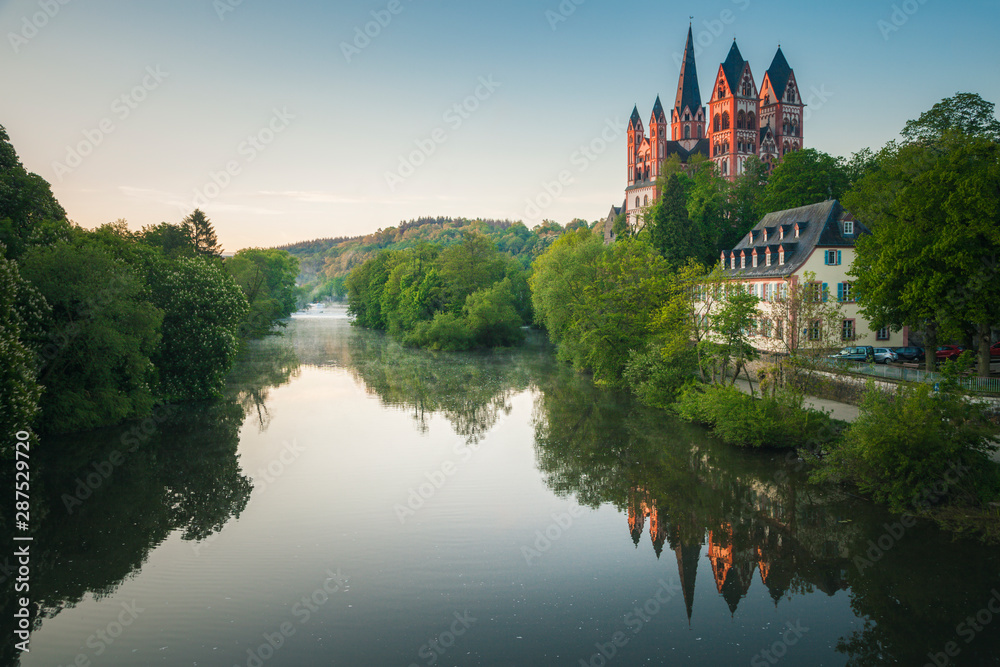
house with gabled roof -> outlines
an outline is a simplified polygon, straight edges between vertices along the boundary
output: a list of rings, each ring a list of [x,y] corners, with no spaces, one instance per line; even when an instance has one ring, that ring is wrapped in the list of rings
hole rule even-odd
[[[734,248],[721,252],[720,260],[724,278],[741,283],[760,300],[758,309],[761,315],[754,332],[754,345],[762,350],[781,351],[778,343],[791,325],[806,336],[819,336],[818,323],[784,321],[790,318],[773,305],[785,300],[791,286],[811,285],[810,292],[818,300],[837,303],[840,307],[838,332],[827,332],[823,340],[839,340],[845,345],[869,345],[877,347],[894,347],[908,345],[908,329],[893,333],[890,329],[873,330],[860,313],[848,271],[853,263],[857,238],[871,232],[835,199],[816,204],[767,214]]]

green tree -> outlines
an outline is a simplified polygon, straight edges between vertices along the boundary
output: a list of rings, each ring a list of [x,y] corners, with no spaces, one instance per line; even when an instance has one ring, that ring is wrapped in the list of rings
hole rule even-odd
[[[960,93],[953,97],[944,99],[922,114],[918,119],[908,121],[901,133],[905,143],[935,143],[947,134],[954,132],[965,135],[1000,142],[1000,124],[995,115],[995,104],[982,99],[978,94],[968,93]]]
[[[299,270],[299,260],[283,250],[252,248],[242,250],[223,263],[226,271],[242,289],[249,306],[249,316],[243,327],[246,337],[259,337],[268,333],[277,325],[284,326],[284,321],[296,310],[297,304],[296,278]]]
[[[41,401],[42,413],[41,429],[48,432],[71,432],[115,424],[125,419],[147,413],[154,402],[155,371],[151,359],[157,349],[162,312],[149,302],[144,283],[131,267],[112,256],[87,236],[80,235],[74,243],[61,242],[52,246],[31,248],[22,259],[22,273],[35,286],[51,307],[44,337],[35,342],[42,355],[41,383],[46,387]]]
[[[841,159],[814,149],[804,149],[786,154],[773,171],[767,183],[764,205],[767,212],[772,212],[805,206],[833,199],[840,199],[849,186],[848,172]]]
[[[968,326],[980,332],[980,374],[989,374],[989,326],[1000,319],[1000,307],[995,296],[1000,290],[1000,226],[1000,146],[994,140],[948,131],[937,143],[890,144],[879,153],[879,168],[861,179],[844,201],[871,229],[873,234],[858,239],[856,259],[849,273],[855,278],[859,307],[875,327],[890,326],[896,329],[906,325],[924,329],[927,349],[933,351],[939,335],[956,336]],[[935,354],[927,354],[927,370],[935,369]]]
[[[42,389],[37,380],[36,365],[34,352],[24,341],[39,334],[42,322],[47,310],[47,305],[41,295],[26,281],[21,277],[16,263],[3,257],[5,251],[0,243],[0,439],[0,459],[7,457],[12,451],[12,443],[16,442],[15,434],[20,431],[30,432],[39,411],[39,405]]]
[[[139,235],[144,244],[158,248],[168,257],[190,256],[194,254],[194,245],[192,237],[188,229],[182,224],[175,224],[165,222],[155,225],[148,225],[143,228]]]
[[[210,221],[200,209],[196,209],[182,221],[182,225],[196,254],[211,257],[220,257],[222,253],[214,228]]]
[[[705,243],[700,229],[689,217],[686,188],[679,174],[672,174],[666,181],[662,197],[654,204],[646,215],[651,244],[670,265],[677,266],[684,263],[690,258],[703,259],[705,252]]]
[[[769,175],[767,167],[757,156],[750,156],[745,163],[743,173],[738,176],[732,188],[730,225],[723,228],[724,232],[716,250],[727,250],[735,247],[744,236],[769,212],[766,207],[765,200]]]
[[[514,296],[510,279],[506,278],[502,281],[469,295],[463,310],[470,333],[478,346],[489,347],[509,346],[521,341],[523,337],[521,329],[523,321],[514,304]]]
[[[69,225],[65,212],[53,195],[49,184],[37,174],[29,173],[21,163],[5,129],[0,124],[0,242],[6,246],[6,257],[18,258],[32,245],[49,243],[68,238]]]
[[[736,236],[733,229],[732,200],[732,188],[728,181],[718,176],[716,165],[710,161],[704,161],[693,168],[693,182],[687,194],[687,206],[689,218],[698,232],[697,245],[701,247],[699,254],[690,256],[702,262],[714,262],[720,250],[730,248],[738,242],[742,235]]]
[[[247,318],[249,307],[241,288],[218,264],[199,257],[159,262],[150,278],[153,303],[163,311],[162,342],[153,358],[158,370],[162,394],[167,401],[203,400],[219,396],[227,374],[235,361],[240,343],[241,326]]]
[[[461,314],[468,296],[503,279],[507,268],[507,264],[493,242],[487,237],[477,234],[466,234],[461,243],[447,248],[440,253],[439,264],[440,276],[445,286],[449,309],[456,314]]]

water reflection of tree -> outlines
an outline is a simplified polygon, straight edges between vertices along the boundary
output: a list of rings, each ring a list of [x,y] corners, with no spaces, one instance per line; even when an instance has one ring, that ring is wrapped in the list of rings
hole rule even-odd
[[[750,453],[715,443],[699,429],[675,421],[663,412],[646,410],[625,397],[595,389],[586,377],[553,374],[541,382],[535,409],[537,463],[551,489],[592,507],[609,502],[628,516],[622,538],[648,544],[677,570],[691,616],[695,583],[714,586],[734,614],[754,579],[761,579],[776,605],[791,596],[848,591],[853,609],[865,625],[842,639],[838,647],[853,665],[924,664],[930,651],[942,651],[948,641],[960,641],[963,653],[957,664],[989,664],[986,657],[1000,653],[1000,633],[983,632],[968,647],[955,634],[956,625],[985,605],[1000,580],[1000,558],[978,544],[952,541],[935,527],[922,524],[910,530],[872,567],[859,569],[855,560],[886,532],[886,524],[897,520],[873,505],[829,487],[813,487],[779,458],[758,452]],[[702,551],[706,551],[710,565],[706,572]]]
[[[478,440],[493,428],[502,416],[510,413],[512,397],[531,386],[533,370],[551,361],[548,354],[539,346],[529,346],[512,350],[472,353],[443,353],[407,348],[383,335],[357,331],[350,339],[348,368],[356,380],[362,383],[370,394],[377,395],[384,404],[409,411],[422,431],[426,430],[428,418],[438,413],[450,421],[456,433],[471,441]]]
[[[267,427],[266,399],[270,388],[287,382],[298,367],[294,352],[276,340],[254,343],[242,357],[229,380],[225,399],[157,411],[161,418],[144,424],[151,433],[145,436],[140,423],[57,438],[47,438],[32,451],[32,518],[34,534],[30,596],[35,607],[34,627],[84,599],[89,594],[99,599],[113,594],[123,581],[138,572],[156,547],[175,531],[185,540],[200,541],[222,529],[231,518],[239,517],[250,497],[253,483],[242,473],[237,457],[240,430],[249,414],[255,416],[262,429]],[[4,620],[0,651],[0,665],[20,663],[12,632],[8,627],[16,606],[12,576],[0,582],[0,605]],[[0,526],[9,527],[9,518],[0,514]],[[89,475],[95,483],[92,490],[85,486]]]

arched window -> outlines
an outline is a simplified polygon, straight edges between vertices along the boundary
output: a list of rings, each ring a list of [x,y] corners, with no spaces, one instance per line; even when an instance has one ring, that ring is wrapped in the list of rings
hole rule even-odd
[[[730,129],[731,125],[731,120],[728,112],[723,112],[722,117],[722,130],[726,130]]]
[[[649,199],[647,194],[644,198],[643,204],[644,206],[648,206],[649,202]]]
[[[756,124],[756,115],[752,112],[747,113],[747,128],[753,130],[757,129]]]
[[[790,126],[789,121],[786,117],[783,121],[783,131],[782,133],[787,136],[790,132]]]
[[[799,150],[799,146],[798,142],[794,142],[792,146],[792,150],[794,151],[798,151]]]
[[[703,138],[703,129],[701,124],[700,123],[697,127],[697,138],[699,139]]]
[[[659,159],[663,160],[664,156],[664,145],[662,141],[659,144]]]
[[[746,115],[744,111],[740,110],[737,116],[737,129],[746,129]]]
[[[798,131],[798,127],[797,123],[793,119],[791,126],[791,135],[794,136],[799,136]]]
[[[640,199],[637,195],[635,202],[635,207],[636,209],[640,208]]]
[[[718,113],[714,117],[713,125],[715,133],[721,131],[721,119]]]
[[[720,85],[718,89],[718,93],[717,97],[720,99],[726,97],[726,90],[724,85],[720,83]]]
[[[690,139],[691,137],[691,129],[690,125],[685,125],[684,128],[684,138],[686,139]]]
[[[787,154],[789,151],[789,142],[785,141],[783,145],[783,150],[782,155]]]

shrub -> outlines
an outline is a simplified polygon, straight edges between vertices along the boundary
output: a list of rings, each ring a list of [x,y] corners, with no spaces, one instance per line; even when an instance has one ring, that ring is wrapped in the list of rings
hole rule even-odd
[[[729,444],[750,447],[787,448],[800,446],[822,444],[832,436],[831,421],[827,413],[803,407],[802,396],[790,391],[783,391],[772,397],[754,398],[732,386],[716,385],[703,386],[694,385],[683,391],[674,409],[684,419],[709,426],[719,438]]]
[[[952,392],[935,393],[929,385],[900,386],[895,394],[887,394],[870,385],[864,395],[858,420],[845,431],[842,443],[828,459],[821,477],[839,475],[898,512],[929,508],[929,500],[977,505],[995,496],[999,483],[997,468],[988,455],[997,448],[988,440],[993,430],[983,409]]]
[[[472,335],[464,319],[450,312],[436,314],[432,320],[419,322],[416,327],[405,339],[406,343],[429,348],[433,350],[454,351],[471,349],[473,342]]]
[[[657,345],[653,344],[642,350],[631,352],[623,374],[625,382],[641,402],[652,407],[667,409],[672,405],[685,385],[691,382],[697,374],[697,358],[694,350],[690,349],[665,357]]]

